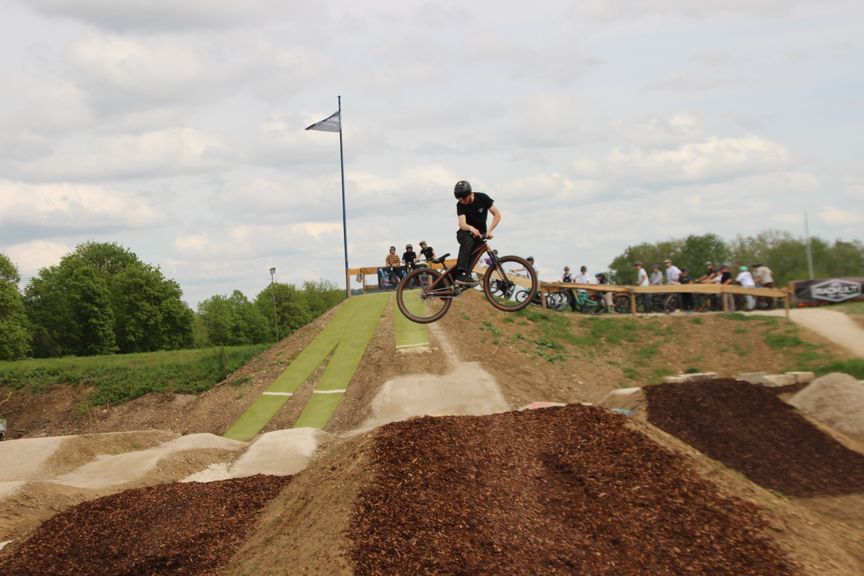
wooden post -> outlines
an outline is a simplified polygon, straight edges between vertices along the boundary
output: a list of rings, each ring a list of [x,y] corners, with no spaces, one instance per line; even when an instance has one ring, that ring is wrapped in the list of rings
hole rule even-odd
[[[629,290],[629,295],[631,307],[631,314],[635,316],[637,312],[636,299],[636,294],[632,290]]]
[[[725,291],[725,285],[721,284],[720,287],[721,288],[720,293],[722,301],[722,308],[724,312],[728,312],[728,301],[726,297],[727,295]]]
[[[548,289],[544,286],[546,285],[541,285],[540,289],[541,301],[541,305],[544,309],[548,307],[547,304],[547,295]]]

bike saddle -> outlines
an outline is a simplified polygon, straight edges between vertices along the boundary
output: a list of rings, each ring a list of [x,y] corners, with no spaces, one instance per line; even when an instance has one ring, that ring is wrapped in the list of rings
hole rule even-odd
[[[450,255],[450,253],[447,253],[442,256],[433,260],[432,259],[432,263],[437,264],[442,264]]]

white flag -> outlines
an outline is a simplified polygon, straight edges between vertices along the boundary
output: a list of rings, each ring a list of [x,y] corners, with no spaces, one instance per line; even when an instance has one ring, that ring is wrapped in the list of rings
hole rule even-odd
[[[340,112],[338,111],[328,117],[307,127],[305,130],[316,130],[330,132],[340,132],[341,130]]]

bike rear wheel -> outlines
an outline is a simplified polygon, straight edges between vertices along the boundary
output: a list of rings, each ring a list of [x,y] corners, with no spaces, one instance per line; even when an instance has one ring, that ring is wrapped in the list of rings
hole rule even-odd
[[[497,309],[508,312],[522,310],[530,304],[538,290],[538,283],[536,271],[525,259],[517,256],[505,256],[498,258],[494,266],[489,267],[484,275],[482,282],[484,292],[490,303]],[[527,289],[527,293],[522,301],[507,295],[517,292],[512,289],[517,286],[518,279],[518,285]],[[517,273],[527,272],[528,277]]]
[[[429,268],[416,269],[406,276],[398,286],[396,294],[397,306],[405,317],[417,323],[425,324],[433,322],[444,316],[450,308],[455,293],[449,276],[445,277],[440,271]]]
[[[619,294],[614,297],[613,302],[613,306],[616,313],[622,314],[626,314],[631,312],[631,305],[630,296],[623,294]]]

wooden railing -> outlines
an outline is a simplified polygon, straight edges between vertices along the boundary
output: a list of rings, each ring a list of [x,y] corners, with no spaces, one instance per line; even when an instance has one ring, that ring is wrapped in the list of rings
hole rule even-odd
[[[545,307],[548,293],[567,289],[584,290],[590,292],[605,292],[628,295],[630,299],[630,309],[632,314],[636,315],[636,295],[641,294],[669,294],[673,293],[749,295],[755,297],[779,298],[783,300],[786,317],[788,320],[791,303],[791,290],[784,288],[748,288],[732,285],[710,284],[663,285],[642,287],[638,286],[631,286],[584,284],[557,282],[540,282],[541,304]],[[724,311],[728,311],[728,303],[726,298],[721,298]]]
[[[386,268],[386,266],[374,266],[370,267],[349,268],[346,272],[346,285],[351,286],[351,282],[356,280],[359,275],[362,286],[361,289],[364,294],[368,290],[380,290],[378,283],[377,273],[380,268]],[[450,268],[456,264],[456,259],[447,259],[444,263]],[[367,283],[366,276],[371,275],[375,276],[375,284]],[[444,267],[442,264],[428,264],[424,262],[423,265],[428,265],[433,268],[440,269]]]

